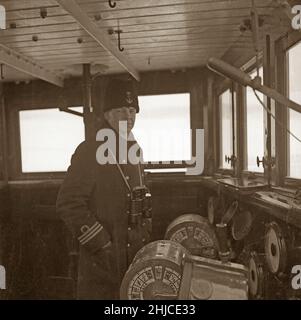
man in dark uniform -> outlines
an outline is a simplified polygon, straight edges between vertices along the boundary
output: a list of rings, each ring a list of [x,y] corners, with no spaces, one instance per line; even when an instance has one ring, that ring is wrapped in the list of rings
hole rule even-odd
[[[104,124],[100,130],[113,130],[116,136],[116,154],[111,150],[106,150],[106,156],[111,155],[117,161],[113,164],[108,163],[104,164],[95,156],[100,147],[104,145],[104,141],[83,142],[76,150],[71,160],[71,164],[59,193],[57,201],[57,211],[79,241],[80,247],[78,284],[77,299],[118,299],[120,285],[124,275],[136,252],[149,241],[151,226],[150,211],[146,207],[148,194],[144,185],[144,175],[140,164],[130,164],[126,158],[119,163],[119,144],[124,145],[135,123],[136,112],[139,112],[138,97],[131,82],[114,80],[107,87],[104,109]],[[128,125],[126,132],[120,132],[119,127],[120,121],[126,121]],[[127,150],[137,141],[126,142]]]

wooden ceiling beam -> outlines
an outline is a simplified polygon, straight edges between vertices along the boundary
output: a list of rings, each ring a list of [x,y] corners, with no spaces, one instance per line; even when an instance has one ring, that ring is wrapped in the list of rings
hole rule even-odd
[[[130,62],[127,57],[118,50],[116,44],[112,43],[108,35],[104,32],[100,30],[97,24],[92,21],[89,17],[74,0],[56,0],[61,6],[66,11],[73,16],[73,17],[90,36],[100,45],[114,56],[115,58],[124,68],[127,71],[138,81],[140,80],[140,76],[138,72]]]
[[[63,77],[61,77],[40,65],[35,61],[28,57],[16,52],[13,50],[3,45],[0,45],[0,63],[4,64],[24,73],[34,77],[40,79],[58,86],[63,87],[64,83],[63,81]]]

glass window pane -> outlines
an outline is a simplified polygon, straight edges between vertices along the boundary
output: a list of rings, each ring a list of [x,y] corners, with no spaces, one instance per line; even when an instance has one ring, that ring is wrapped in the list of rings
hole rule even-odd
[[[261,160],[264,155],[264,110],[262,106],[256,97],[254,93],[252,88],[248,87],[247,88],[246,114],[247,116],[247,167],[248,171],[259,172],[263,172],[264,170],[261,164],[258,169],[256,161],[258,155]],[[257,92],[261,100],[264,101],[264,97],[262,93]],[[260,68],[260,75],[263,80],[263,68]],[[253,79],[256,75],[256,71],[250,75]]]
[[[290,147],[289,146],[290,151],[289,174],[290,177],[297,178],[301,178],[301,146],[300,142],[296,140],[291,134],[289,139]],[[289,121],[290,131],[299,138],[301,138],[301,114],[293,110],[289,110]],[[300,78],[299,81],[301,80]]]
[[[84,139],[84,129],[83,118],[59,111],[59,109],[42,109],[40,110],[28,110],[19,112],[21,145],[22,169],[22,173],[47,172],[59,172],[66,171],[70,163],[70,159],[76,148]],[[82,112],[82,107],[78,107],[76,111]]]
[[[225,162],[225,156],[231,157],[233,153],[233,131],[232,127],[233,123],[232,118],[232,95],[229,89],[227,91],[220,95],[219,107],[220,109],[220,139],[221,157],[220,161],[221,167],[227,169],[231,169],[231,163]]]
[[[190,93],[176,94],[148,96],[139,96],[140,111],[137,115],[135,126],[133,132],[143,151],[144,161],[183,161],[191,159],[190,116]]]
[[[301,104],[301,45],[301,41],[298,44],[289,50],[289,97],[293,100],[300,104]],[[301,144],[294,137],[290,135],[289,140],[290,145],[289,148],[290,152],[289,157],[289,176],[295,178],[301,178]],[[301,139],[301,114],[293,110],[289,110],[289,125],[290,131],[300,139]]]

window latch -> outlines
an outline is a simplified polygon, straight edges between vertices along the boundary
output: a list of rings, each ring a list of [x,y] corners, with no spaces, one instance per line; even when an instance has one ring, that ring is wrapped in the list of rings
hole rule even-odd
[[[257,155],[257,161],[256,159],[257,165],[257,167],[260,167],[261,162],[264,169],[266,166],[270,166],[272,169],[275,165],[275,159],[274,157],[268,158],[262,157],[262,161]]]
[[[262,164],[263,169],[265,166],[265,156],[264,158],[263,156],[261,161],[258,155],[257,157],[257,161],[256,159],[257,165],[257,167],[260,167],[261,162]]]
[[[237,161],[237,157],[234,155],[233,155],[230,157],[226,155],[225,158],[225,162],[230,163],[232,168],[234,168],[236,161]]]

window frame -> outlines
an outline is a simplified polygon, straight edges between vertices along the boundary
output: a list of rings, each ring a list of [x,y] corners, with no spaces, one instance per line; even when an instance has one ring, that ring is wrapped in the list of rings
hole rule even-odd
[[[243,178],[247,178],[251,176],[263,181],[264,179],[264,172],[256,172],[248,170],[248,157],[247,134],[247,88],[241,85],[239,85],[240,98],[238,103],[240,104],[241,111],[241,117],[244,121],[240,121],[238,118],[239,123],[237,123],[238,130],[242,133],[242,137],[240,137],[241,143],[243,144],[243,148],[238,155],[243,159],[240,160],[241,164],[241,175]],[[244,64],[241,68],[245,73],[250,74],[256,71],[257,62],[262,68],[263,64],[263,53],[259,53],[259,57],[258,62],[255,55],[249,61]]]
[[[290,136],[287,132],[286,137],[287,137],[286,142],[286,168],[285,172],[286,172],[285,180],[286,184],[293,185],[301,185],[301,176],[300,178],[296,178],[289,176],[290,160]],[[285,50],[285,65],[286,69],[285,76],[285,82],[286,96],[289,97],[289,50],[293,48],[296,45],[300,43],[301,46],[301,36],[300,39],[295,42],[289,44],[289,45]],[[289,130],[290,128],[290,113],[288,107],[286,110],[286,126]]]
[[[294,31],[286,35],[282,38],[277,41],[276,46],[276,54],[277,68],[282,75],[277,77],[277,87],[279,91],[287,97],[289,97],[289,67],[288,54],[289,50],[301,41],[301,36],[300,32]],[[288,175],[290,163],[289,164],[290,158],[290,138],[287,132],[285,138],[280,137],[276,132],[276,142],[278,146],[277,154],[281,153],[285,156],[279,161],[278,166],[282,167],[282,169],[278,170],[279,175],[277,181],[279,186],[282,186],[290,188],[301,188],[301,178],[293,178]],[[278,119],[286,130],[289,128],[289,108],[284,108],[278,104],[276,106],[278,105]],[[281,108],[285,110],[281,111]]]
[[[214,112],[216,116],[214,120],[214,128],[216,128],[215,144],[216,146],[216,167],[215,172],[217,175],[228,176],[233,176],[245,178],[252,177],[264,182],[265,170],[262,172],[256,172],[247,170],[247,159],[248,155],[247,142],[247,114],[246,110],[247,102],[247,88],[228,79],[221,81],[215,88],[216,93],[214,96]],[[231,169],[220,168],[220,155],[221,149],[220,142],[220,128],[219,99],[220,95],[228,89],[236,94],[236,102],[234,127],[235,138],[234,136],[235,155],[237,158],[236,167]],[[253,57],[241,67],[241,70],[249,74],[255,71],[256,67],[256,57]],[[263,67],[263,57],[262,54],[259,58],[260,67]]]
[[[222,94],[229,90],[233,101],[233,95],[236,94],[236,105],[234,108],[234,121],[232,121],[232,132],[234,132],[234,136],[232,139],[234,143],[232,146],[232,155],[235,150],[235,155],[237,158],[237,135],[238,131],[237,122],[238,91],[235,83],[228,79],[226,79],[220,83],[214,88],[216,93],[215,95],[214,102],[214,127],[216,130],[215,140],[214,142],[216,146],[216,171],[215,169],[216,174],[224,176],[229,176],[229,175],[233,176],[235,173],[235,167],[229,168],[223,168],[221,165],[221,154],[222,150],[221,141],[221,129],[220,122],[221,124],[220,103],[220,98]],[[232,113],[233,111],[233,106],[231,102],[232,109]],[[232,117],[233,119],[233,113]]]
[[[18,107],[13,110],[9,115],[9,136],[13,137],[9,141],[9,155],[12,160],[10,168],[10,180],[60,180],[64,178],[67,171],[45,172],[22,172],[22,162],[21,143],[20,120],[20,115],[19,117],[21,111],[29,111],[40,110],[59,109],[56,107],[42,106],[38,108],[33,106],[27,107]],[[67,107],[78,107],[78,105],[71,105]]]
[[[230,157],[233,155],[237,156],[236,152],[236,148],[235,143],[237,134],[236,125],[236,120],[237,116],[236,112],[237,102],[236,100],[236,108],[233,104],[234,99],[233,95],[238,93],[235,92],[233,82],[229,85],[225,83],[221,87],[217,94],[216,105],[217,110],[216,114],[217,116],[216,127],[218,132],[217,133],[217,172],[223,174],[234,174],[234,167],[230,168],[226,168],[222,167],[222,141],[221,136],[222,132],[221,123],[222,118],[221,115],[221,107],[220,102],[221,96],[229,90],[230,92],[231,103],[231,107],[232,127],[231,125],[232,135],[234,132],[234,136],[232,136],[232,153]],[[234,113],[234,122],[233,119],[233,111]]]
[[[244,135],[243,139],[245,147],[244,150],[244,156],[243,167],[242,172],[244,176],[251,176],[249,175],[259,178],[263,178],[265,174],[265,167],[263,171],[264,172],[253,171],[249,170],[248,167],[248,147],[247,126],[248,121],[247,106],[247,87],[243,87],[243,105],[244,123]],[[244,72],[250,75],[251,74],[255,72],[256,72],[256,58],[254,57],[247,63],[248,67],[244,69]],[[264,72],[264,68],[262,59],[259,60],[260,68],[263,68],[263,72]],[[263,136],[264,148],[264,155],[265,157],[266,149],[266,145],[264,137]],[[265,121],[266,115],[265,109],[264,111],[264,121]],[[266,98],[264,95],[264,101],[266,104]],[[266,129],[265,127],[265,123],[264,124],[264,129]],[[264,79],[261,80],[264,81]]]
[[[169,164],[164,164],[164,161],[157,161],[160,163],[156,164],[147,163],[144,165],[144,169],[148,170],[167,169],[184,169],[189,168],[195,166],[186,164],[187,160],[183,160],[182,159],[181,164],[175,164],[173,160],[172,162],[171,160]],[[189,94],[189,108],[190,126],[190,130],[192,130],[193,132],[192,125],[192,95],[191,90],[179,90],[172,92],[168,91],[166,92],[162,91],[153,93],[149,93],[145,92],[138,94],[139,97],[146,96],[153,96],[168,95],[185,94]],[[179,173],[167,172],[162,173],[160,172],[153,172],[147,174],[155,175],[159,174],[168,175],[174,174],[181,175],[185,175],[184,171]],[[191,156],[195,155],[195,147],[194,143],[192,143]],[[179,162],[181,161],[177,161],[175,162]]]

